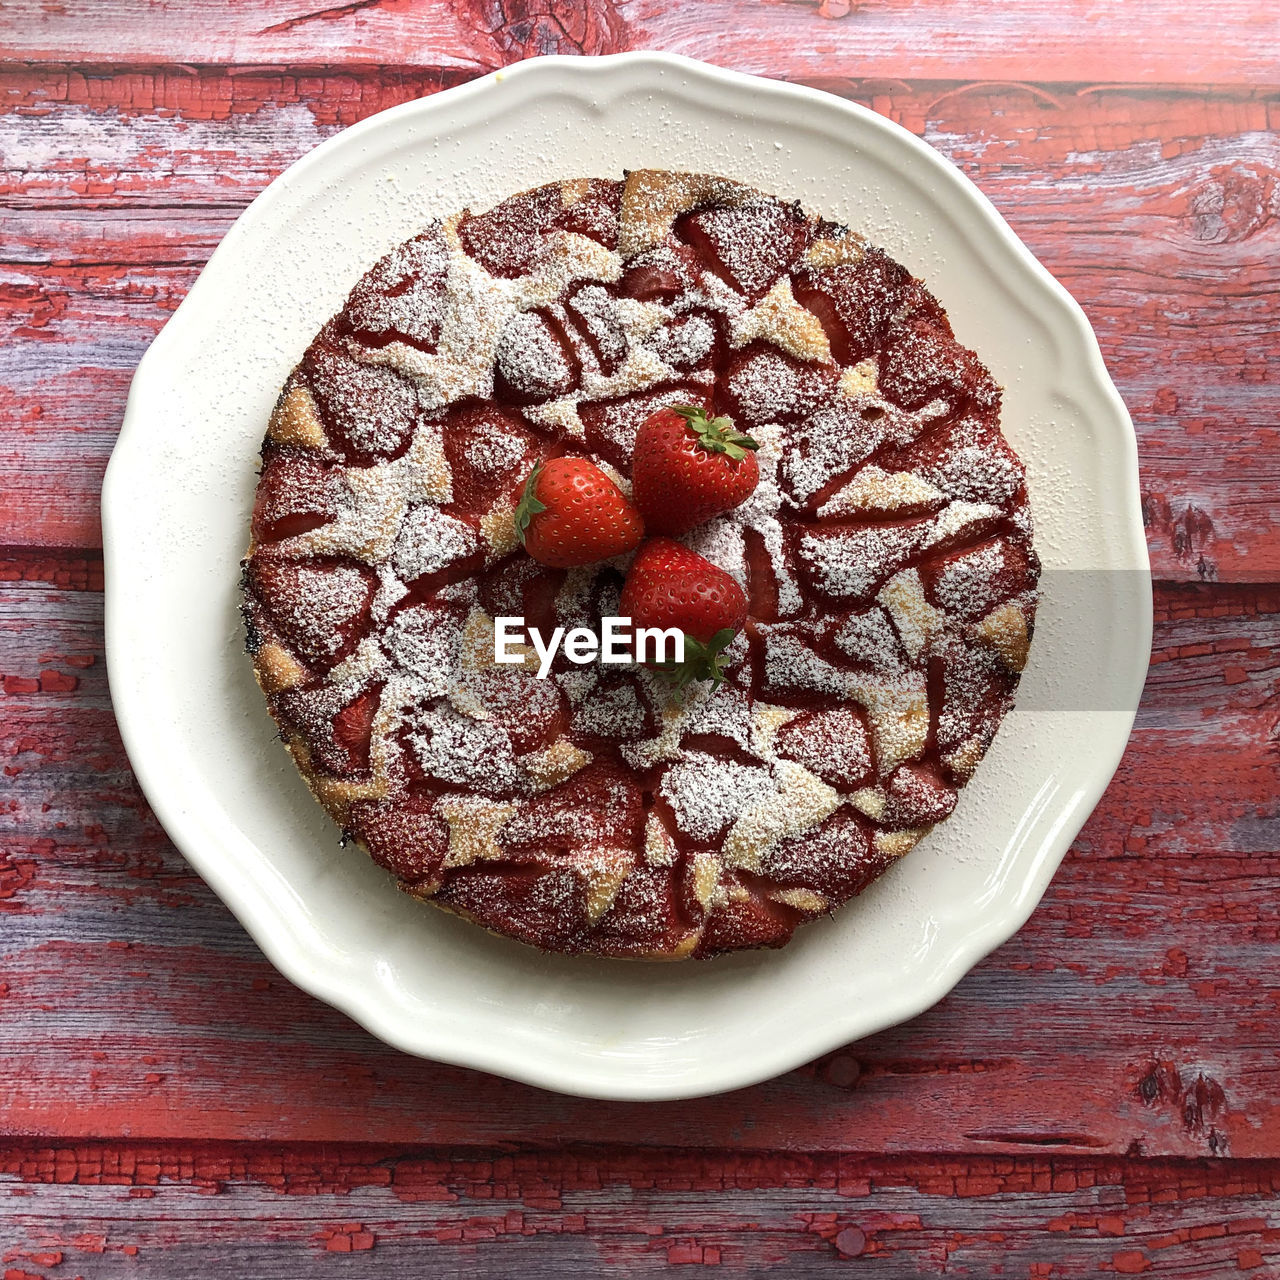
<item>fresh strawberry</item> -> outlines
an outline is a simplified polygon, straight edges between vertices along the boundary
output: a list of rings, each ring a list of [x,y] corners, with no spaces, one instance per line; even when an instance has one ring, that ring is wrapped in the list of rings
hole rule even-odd
[[[579,457],[558,457],[536,465],[528,476],[516,511],[515,524],[528,553],[536,560],[551,567],[565,568],[592,563],[628,552],[639,544],[645,529],[639,513],[612,480],[596,464]]]
[[[680,534],[741,504],[755,489],[760,478],[755,452],[758,446],[754,439],[736,431],[728,417],[709,417],[704,409],[688,405],[675,405],[657,411],[640,426],[636,437],[632,468],[634,499],[651,533]]]
[[[658,537],[645,542],[627,574],[619,606],[621,616],[630,616],[634,628],[678,628],[685,633],[684,663],[664,663],[680,688],[692,681],[710,679],[717,685],[723,680],[724,651],[746,620],[747,602],[743,590],[731,576],[700,555],[670,539]]]

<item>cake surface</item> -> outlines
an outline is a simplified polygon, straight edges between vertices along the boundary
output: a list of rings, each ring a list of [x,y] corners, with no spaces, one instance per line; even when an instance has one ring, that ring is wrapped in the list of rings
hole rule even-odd
[[[376,263],[309,347],[283,389],[267,431],[244,580],[249,648],[271,711],[303,776],[332,817],[408,890],[496,931],[549,950],[660,959],[784,944],[798,926],[853,897],[949,815],[1011,704],[1031,636],[1038,573],[1023,466],[999,431],[1000,390],[977,356],[955,340],[943,308],[909,272],[857,235],[747,186],[705,175],[637,170],[621,180],[562,180],[433,224]],[[617,610],[626,560],[558,571],[534,562],[519,544],[512,511],[535,463],[561,453],[593,459],[628,492],[632,441],[649,413],[676,402],[711,407],[757,439],[760,485],[742,506],[681,539],[743,584],[750,616],[730,648],[726,683],[675,690],[659,674],[637,666],[574,665],[561,656],[543,680],[536,663],[494,663],[494,618],[515,615],[540,628],[592,626]]]

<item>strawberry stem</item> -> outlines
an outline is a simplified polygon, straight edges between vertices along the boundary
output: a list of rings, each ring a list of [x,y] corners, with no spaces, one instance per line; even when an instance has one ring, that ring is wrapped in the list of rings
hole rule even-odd
[[[746,450],[759,449],[758,441],[736,430],[731,419],[725,416],[709,417],[705,409],[693,405],[678,404],[670,407],[674,412],[685,419],[689,426],[696,434],[700,445],[709,451],[723,453],[736,462],[746,457]]]
[[[717,632],[705,643],[685,633],[683,662],[667,661],[657,664],[658,668],[672,683],[677,692],[681,691],[694,681],[711,680],[714,689],[726,680],[724,669],[728,657],[725,651],[738,632],[732,628],[724,628]]]
[[[525,533],[533,516],[545,510],[546,506],[535,495],[535,487],[543,466],[543,462],[538,462],[531,471],[525,483],[521,497],[515,509],[514,522],[521,543],[525,543]]]

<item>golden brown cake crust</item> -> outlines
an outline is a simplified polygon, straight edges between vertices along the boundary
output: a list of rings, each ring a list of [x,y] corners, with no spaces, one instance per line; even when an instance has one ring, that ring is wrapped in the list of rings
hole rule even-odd
[[[786,943],[798,925],[852,898],[949,814],[1011,704],[1033,631],[1037,571],[1023,467],[999,431],[1000,390],[920,281],[856,234],[727,178],[649,170],[610,179],[566,179],[430,225],[369,270],[290,375],[268,424],[245,577],[245,618],[256,675],[296,765],[327,812],[411,893],[493,930],[551,950],[663,960]],[[646,669],[557,664],[539,681],[534,662],[494,664],[493,618],[518,615],[541,627],[587,625],[616,610],[625,560],[571,571],[544,569],[518,548],[511,500],[534,462],[556,451],[589,456],[627,488],[635,428],[654,408],[689,400],[730,414],[759,440],[760,488],[743,506],[684,539],[744,585],[751,609],[721,689],[699,686],[680,700]]]

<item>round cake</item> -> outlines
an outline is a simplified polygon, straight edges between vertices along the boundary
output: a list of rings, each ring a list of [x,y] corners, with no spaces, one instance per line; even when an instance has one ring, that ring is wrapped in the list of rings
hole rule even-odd
[[[797,927],[855,896],[949,815],[1011,704],[1032,632],[1038,575],[1023,466],[1000,432],[1000,390],[977,356],[956,341],[944,310],[917,278],[854,232],[739,183],[708,175],[636,170],[616,179],[561,180],[431,224],[375,264],[313,341],[285,384],[267,429],[243,584],[248,646],[271,712],[302,775],[331,817],[408,891],[495,931],[551,951],[668,960],[786,944]],[[536,464],[567,455],[591,460],[627,495],[635,433],[653,412],[678,403],[722,413],[758,444],[759,485],[743,504],[680,539],[742,585],[748,618],[728,647],[724,681],[677,685],[644,665],[575,664],[560,653],[543,679],[536,659],[495,662],[495,618],[516,617],[547,634],[616,616],[630,556],[567,570],[540,565],[522,547],[513,512]]]

